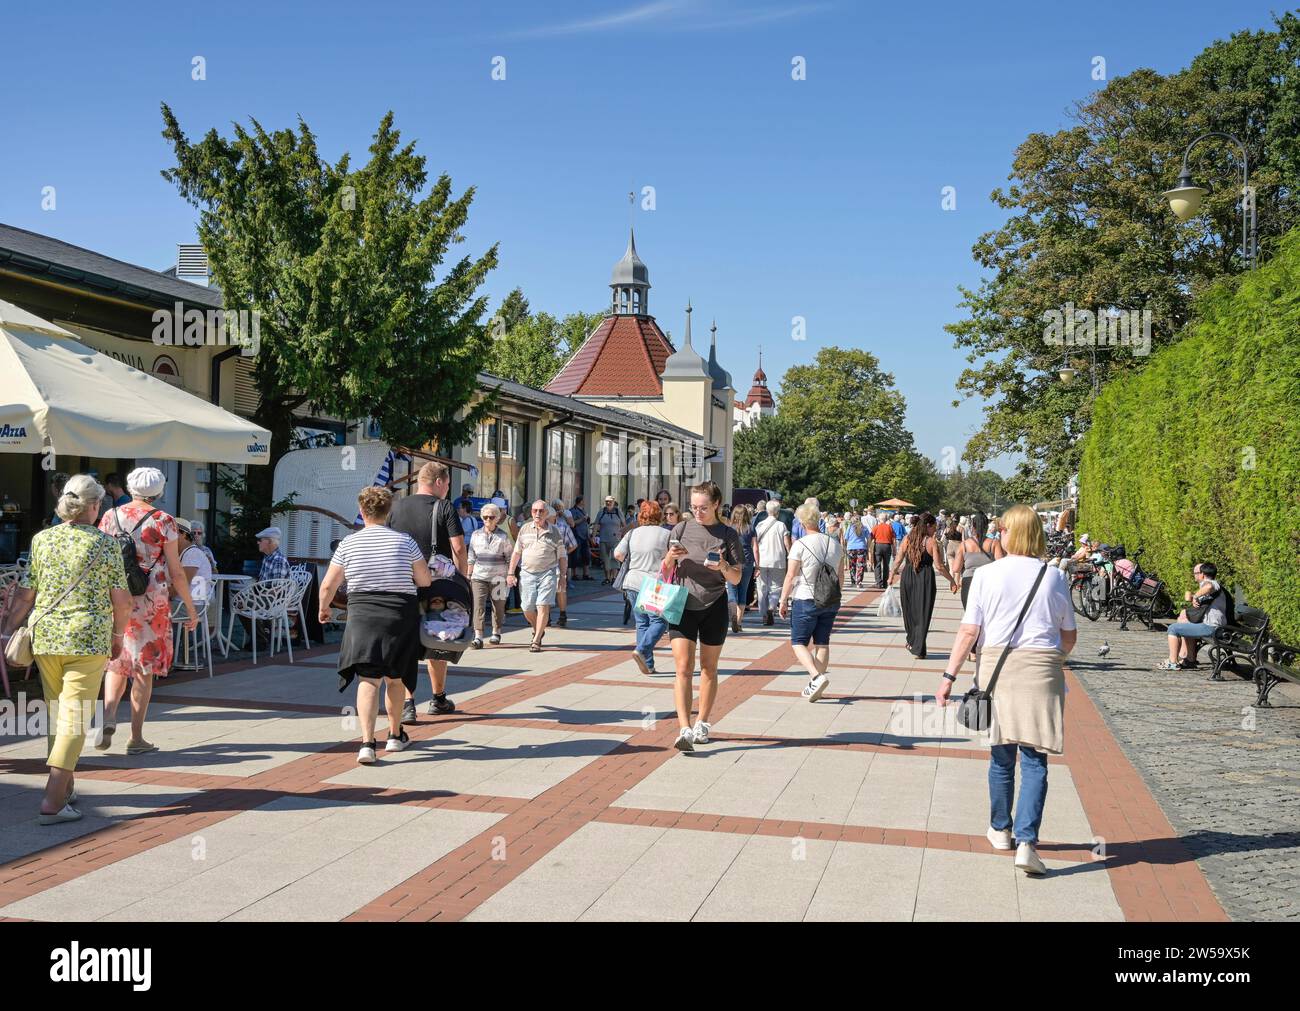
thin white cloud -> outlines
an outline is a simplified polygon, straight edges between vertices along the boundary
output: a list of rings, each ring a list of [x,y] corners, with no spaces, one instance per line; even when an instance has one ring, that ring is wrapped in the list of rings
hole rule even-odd
[[[607,15],[530,29],[516,33],[517,37],[534,37],[598,32],[651,22],[669,17],[691,6],[690,0],[656,0],[637,7]]]
[[[655,26],[673,30],[695,31],[740,28],[794,18],[826,9],[830,5],[826,3],[805,4],[793,7],[740,7],[723,5],[707,0],[655,0],[636,7],[601,16],[523,30],[514,34],[515,38],[542,37],[600,33],[630,28]]]

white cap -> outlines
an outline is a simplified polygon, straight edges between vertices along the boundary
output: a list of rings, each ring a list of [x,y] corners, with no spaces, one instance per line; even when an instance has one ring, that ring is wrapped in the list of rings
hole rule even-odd
[[[146,498],[155,498],[163,494],[166,484],[166,477],[159,469],[151,467],[141,467],[133,470],[128,474],[126,482],[127,489],[131,494]]]
[[[282,529],[276,526],[272,526],[264,529],[256,534],[257,539],[268,538],[278,541],[282,539]]]

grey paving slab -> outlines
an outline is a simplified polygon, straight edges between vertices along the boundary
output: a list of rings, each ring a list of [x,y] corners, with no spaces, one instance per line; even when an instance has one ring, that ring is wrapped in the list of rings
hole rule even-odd
[[[1020,919],[1016,876],[1023,872],[1016,871],[1010,856],[925,849],[918,886],[914,919],[920,921],[976,922],[981,921],[1015,921]]]
[[[581,917],[597,899],[628,871],[663,834],[665,829],[594,822],[585,825],[543,858],[488,899],[466,918],[472,921],[574,921]]]
[[[918,848],[839,842],[835,846],[815,893],[804,914],[807,921],[910,921],[913,916],[924,851]]]
[[[693,918],[698,921],[802,921],[818,889],[835,847],[835,843],[812,839],[794,839],[769,836],[751,836],[701,905]]]
[[[585,910],[579,919],[599,921],[620,920],[685,921],[693,918],[750,838],[744,835],[671,829],[663,832],[631,866]]]

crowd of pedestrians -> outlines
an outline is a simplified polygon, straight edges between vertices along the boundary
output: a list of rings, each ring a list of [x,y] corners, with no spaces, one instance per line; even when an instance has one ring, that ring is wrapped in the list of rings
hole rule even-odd
[[[1035,851],[1047,788],[1048,756],[1063,752],[1063,664],[1076,639],[1066,569],[1048,565],[1044,526],[1031,508],[1016,505],[999,518],[874,510],[828,513],[811,497],[791,511],[778,499],[728,508],[712,481],[692,486],[684,511],[663,491],[627,516],[612,496],[591,516],[582,501],[536,500],[513,518],[491,501],[474,513],[449,499],[450,475],[445,465],[429,462],[418,472],[415,491],[397,499],[386,487],[365,488],[357,498],[363,525],[337,543],[318,592],[322,623],[346,594],[347,617],[338,656],[339,691],[357,682],[356,708],[362,730],[358,761],[369,765],[379,757],[375,731],[383,698],[388,727],[384,752],[408,748],[422,661],[433,685],[429,716],[456,712],[446,693],[447,656],[501,644],[514,594],[530,631],[529,651],[540,652],[554,613],[565,624],[568,580],[592,578],[587,569],[598,556],[605,584],[621,592],[636,620],[631,657],[643,674],[656,675],[655,649],[666,635],[671,653],[678,750],[689,753],[708,743],[718,691],[718,667],[727,636],[742,633],[751,607],[764,628],[788,620],[791,646],[808,679],[801,696],[812,704],[824,698],[831,681],[831,640],[846,589],[898,588],[907,650],[924,660],[939,589],[959,594],[964,612],[935,697],[944,706],[964,665],[974,659],[980,687],[992,693],[989,842],[997,849],[1017,848],[1016,865],[1029,874],[1045,872]],[[64,482],[56,510],[60,522],[35,536],[28,567],[7,611],[3,633],[10,637],[24,622],[47,700],[60,706],[48,739],[49,777],[40,810],[42,824],[77,820],[74,768],[86,740],[102,750],[111,747],[121,701],[130,698],[130,756],[157,750],[144,736],[153,683],[172,669],[172,614],[188,629],[198,620],[196,606],[210,594],[216,565],[199,525],[168,515],[157,506],[166,482],[155,468],[139,468],[127,476],[121,496],[81,474]],[[1225,601],[1212,564],[1193,570],[1198,586],[1180,623],[1170,629],[1170,664],[1186,662],[1205,629],[1222,620]],[[259,533],[262,574],[288,572],[278,528]],[[82,715],[103,692],[103,714],[94,728]]]

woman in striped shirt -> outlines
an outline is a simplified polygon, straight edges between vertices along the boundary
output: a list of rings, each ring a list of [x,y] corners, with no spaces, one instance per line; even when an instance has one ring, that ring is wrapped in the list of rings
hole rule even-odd
[[[422,648],[419,640],[417,587],[431,586],[432,576],[421,549],[411,536],[386,525],[393,504],[392,493],[385,487],[368,487],[357,498],[365,526],[344,538],[336,549],[319,592],[319,614],[323,624],[329,619],[331,601],[345,579],[348,587],[348,617],[338,659],[339,690],[343,692],[354,677],[358,677],[357,712],[363,739],[357,762],[370,765],[376,759],[374,728],[378,713],[380,680],[385,680],[389,733],[385,750],[393,753],[408,747],[409,737],[399,724],[406,690],[414,691]]]

